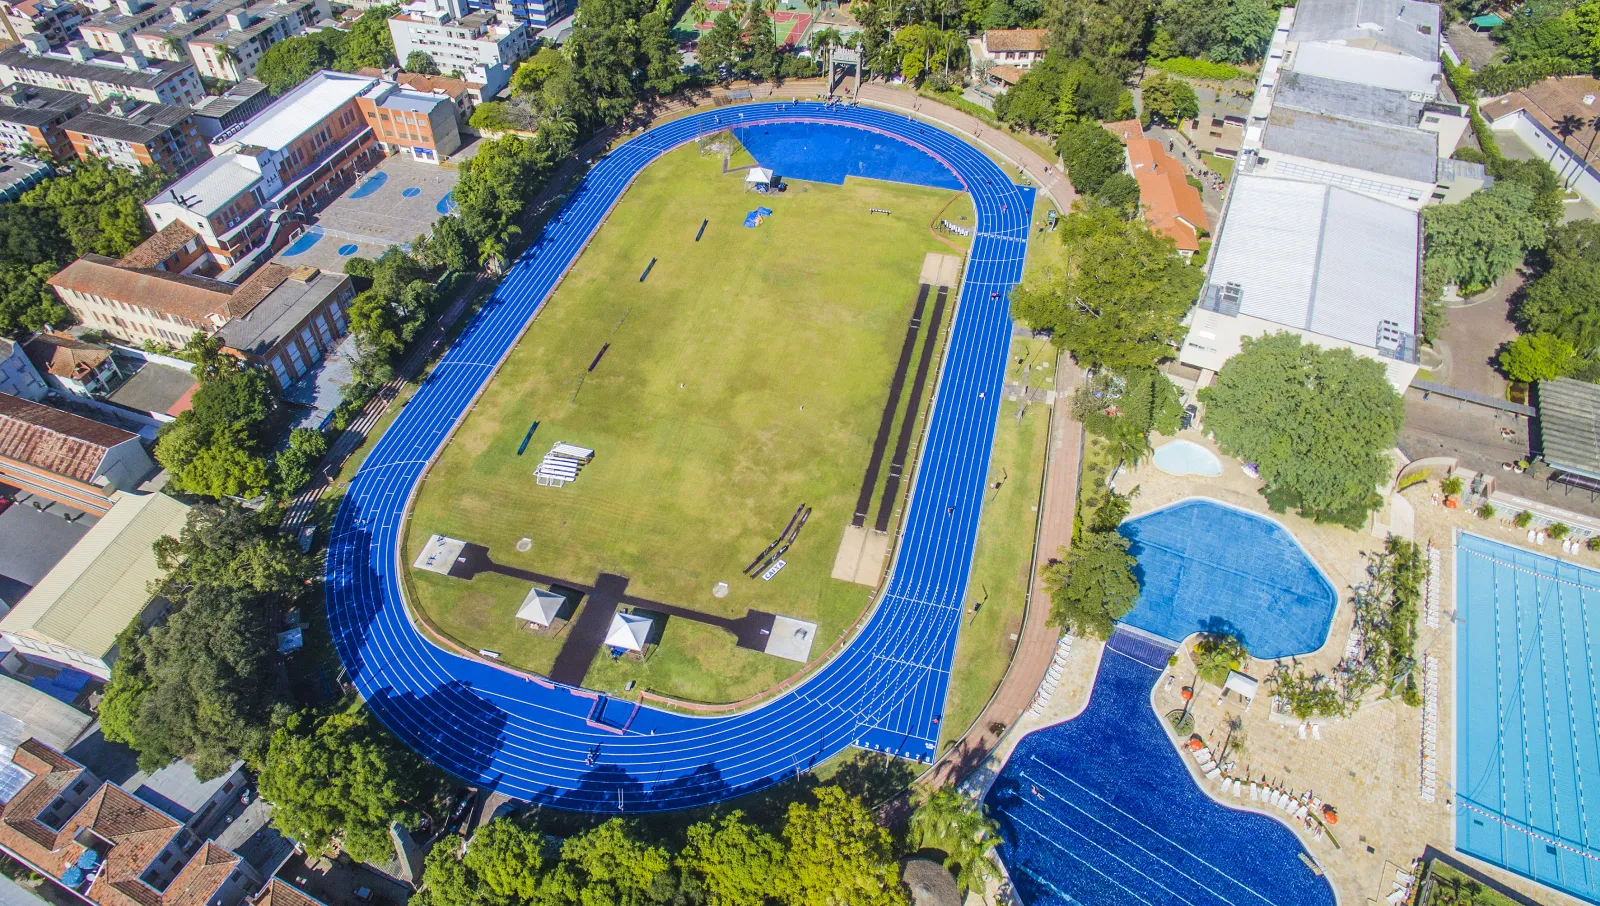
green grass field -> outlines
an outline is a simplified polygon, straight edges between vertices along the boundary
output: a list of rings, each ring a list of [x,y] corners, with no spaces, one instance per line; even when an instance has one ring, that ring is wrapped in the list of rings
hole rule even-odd
[[[946,743],[960,737],[980,713],[1007,671],[1023,622],[1044,471],[1050,416],[1049,406],[1030,402],[1018,417],[1019,402],[1005,400],[999,413],[967,601],[980,603],[976,614],[966,613],[959,637],[941,731]],[[1026,379],[1030,387],[1049,390],[1054,377],[1055,352],[1046,339],[1014,338],[1006,370],[1008,383]]]
[[[741,173],[721,174],[721,160],[690,147],[672,152],[642,173],[499,372],[428,475],[407,524],[409,556],[435,532],[486,545],[497,563],[590,585],[601,571],[630,577],[628,593],[727,617],[758,609],[818,622],[814,656],[836,641],[866,607],[869,590],[828,575],[865,469],[926,252],[954,252],[927,228],[938,216],[971,223],[971,200],[946,191],[855,179],[840,187],[796,182],[780,197],[747,193]],[[766,689],[801,668],[793,662],[735,648],[732,637],[706,625],[674,617],[646,663],[598,656],[585,685],[616,691],[632,680],[656,692],[701,701],[734,701]],[[494,573],[467,581],[414,571],[410,585],[421,611],[435,628],[467,647],[496,649],[508,664],[540,672],[548,670],[563,640],[518,629],[513,615],[529,585]],[[741,571],[780,531],[801,502],[814,510],[782,573],[770,583],[743,578]],[[531,471],[556,440],[589,446],[598,454],[575,482],[559,489],[536,486]],[[743,228],[744,215],[761,203],[776,213],[756,229]],[[541,423],[523,457],[515,452],[533,420]],[[585,371],[605,343],[611,346],[592,374]],[[642,285],[637,277],[653,256],[659,261]],[[719,580],[732,588],[722,600],[710,593]],[[711,220],[701,243],[693,239],[703,217]],[[520,538],[532,540],[528,553],[515,550]]]

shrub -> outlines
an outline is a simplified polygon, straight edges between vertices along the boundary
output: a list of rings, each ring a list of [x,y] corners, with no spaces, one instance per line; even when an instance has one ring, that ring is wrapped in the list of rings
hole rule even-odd
[[[1441,490],[1447,496],[1457,496],[1463,491],[1463,482],[1461,478],[1457,476],[1450,476],[1441,481]]]
[[[1600,551],[1600,536],[1592,536],[1587,539],[1585,546],[1591,551]]]
[[[1401,478],[1397,486],[1397,490],[1403,490],[1426,481],[1432,473],[1432,469],[1424,469]]]
[[[1571,527],[1561,522],[1556,522],[1549,527],[1548,532],[1549,537],[1558,541],[1563,539],[1569,535],[1572,531]]]
[[[1524,510],[1518,513],[1513,519],[1513,524],[1519,528],[1526,528],[1531,524],[1533,517],[1531,511]]]
[[[1244,77],[1244,72],[1235,66],[1186,57],[1176,57],[1165,60],[1149,61],[1149,66],[1169,73],[1177,77],[1226,81]]]
[[[1478,517],[1483,520],[1488,520],[1493,518],[1496,514],[1496,510],[1491,504],[1485,503],[1478,507],[1475,512]]]

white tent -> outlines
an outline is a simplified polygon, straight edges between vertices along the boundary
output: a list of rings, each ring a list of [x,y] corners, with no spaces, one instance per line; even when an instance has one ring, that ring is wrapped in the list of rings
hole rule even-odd
[[[771,169],[760,167],[754,167],[748,173],[746,179],[746,184],[772,185],[774,181],[774,173]]]
[[[516,615],[518,619],[540,626],[549,627],[566,601],[561,595],[535,587],[528,593]]]
[[[614,617],[604,643],[607,647],[629,651],[642,651],[644,644],[650,633],[652,622],[649,618],[630,613],[619,612]]]
[[[1223,688],[1224,696],[1229,690],[1237,693],[1247,704],[1247,710],[1257,693],[1259,682],[1255,679],[1237,671],[1230,671]]]

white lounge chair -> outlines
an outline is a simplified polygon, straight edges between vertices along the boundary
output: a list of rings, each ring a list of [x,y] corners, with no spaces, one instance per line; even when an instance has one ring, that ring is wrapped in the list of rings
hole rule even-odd
[[[1213,767],[1205,773],[1205,778],[1209,780],[1214,778],[1222,772],[1220,768]]]

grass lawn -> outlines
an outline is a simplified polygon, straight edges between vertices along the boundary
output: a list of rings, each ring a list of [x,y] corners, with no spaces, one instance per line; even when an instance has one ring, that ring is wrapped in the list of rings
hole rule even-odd
[[[1202,153],[1201,156],[1206,166],[1219,175],[1225,182],[1231,179],[1234,162],[1230,159],[1209,153]]]
[[[1018,418],[1019,402],[1008,400],[1001,403],[967,601],[978,604],[977,614],[966,613],[958,641],[941,731],[947,743],[960,737],[977,717],[1006,672],[1021,629],[1029,587],[1029,571],[1036,532],[1050,416],[1049,406],[1030,402]],[[1054,378],[1055,352],[1047,340],[1014,338],[1008,363],[1008,381],[1023,381],[1025,369],[1029,387],[1050,389],[1045,380]]]
[[[742,173],[722,175],[720,159],[689,147],[672,152],[642,173],[502,368],[427,477],[408,524],[408,558],[435,532],[487,545],[495,562],[590,585],[601,571],[630,577],[628,593],[728,617],[760,609],[819,623],[815,654],[837,640],[866,606],[868,589],[829,577],[839,542],[851,515],[914,299],[924,253],[953,251],[928,230],[956,193],[883,182],[850,180],[844,187],[795,182],[782,196],[758,197],[744,190]],[[733,701],[770,687],[799,668],[795,663],[740,649],[721,631],[675,618],[665,627],[661,645],[644,664],[598,655],[587,685],[613,691],[634,680],[659,693],[704,701]],[[490,573],[468,582],[419,571],[410,575],[421,611],[437,628],[467,647],[495,649],[509,665],[547,672],[563,640],[519,630],[513,616],[528,584]],[[746,579],[740,572],[780,532],[801,502],[814,510],[782,573],[770,583]],[[578,443],[598,451],[576,482],[559,489],[536,486],[531,471],[554,441]],[[776,211],[761,227],[744,229],[744,215],[760,203]],[[962,196],[943,216],[971,218],[971,201]],[[540,424],[523,457],[516,450],[534,420]],[[653,256],[658,261],[644,284],[637,277]],[[722,580],[732,592],[720,600],[710,592]],[[711,220],[702,242],[693,240],[703,218]],[[607,351],[591,374],[590,363],[607,343]],[[520,538],[532,540],[526,554],[515,550]]]
[[[1428,864],[1427,873],[1434,883],[1426,901],[1419,900],[1420,906],[1514,906],[1518,901],[1492,888],[1486,886],[1439,860],[1433,860]]]

